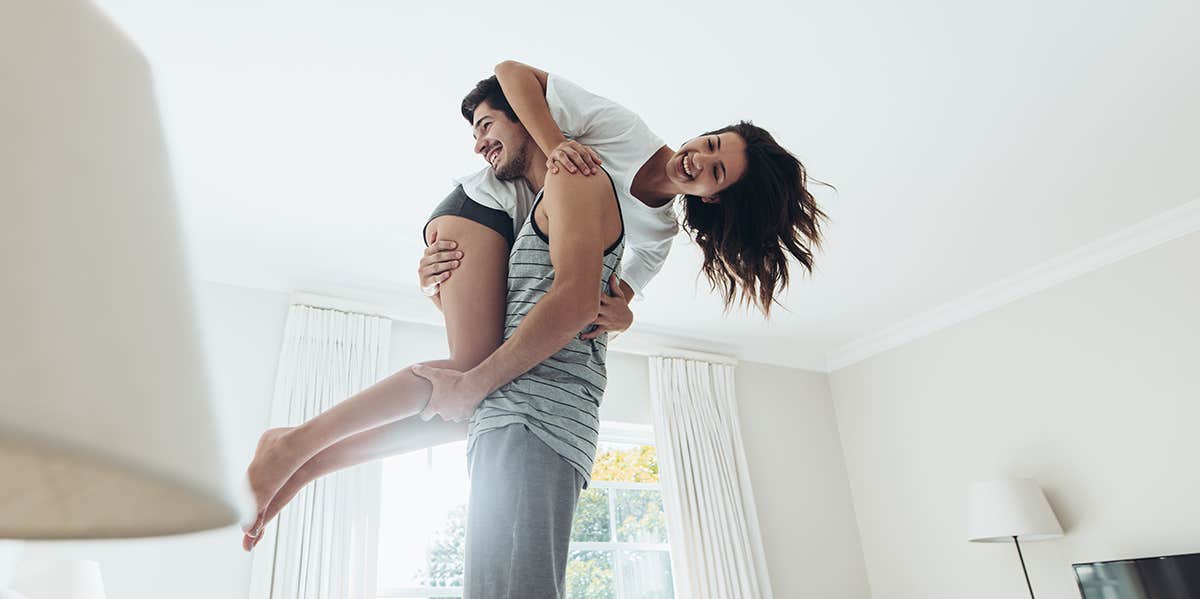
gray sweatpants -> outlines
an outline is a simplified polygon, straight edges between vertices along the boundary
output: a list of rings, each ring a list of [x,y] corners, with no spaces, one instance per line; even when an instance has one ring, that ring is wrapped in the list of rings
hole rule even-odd
[[[476,440],[469,464],[471,484],[466,529],[464,599],[563,599],[566,595],[564,580],[572,520],[583,479],[568,463],[522,425],[517,424],[486,432]]]

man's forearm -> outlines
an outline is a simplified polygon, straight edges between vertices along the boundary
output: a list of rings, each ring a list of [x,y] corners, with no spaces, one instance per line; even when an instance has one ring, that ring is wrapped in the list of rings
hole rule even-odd
[[[490,356],[467,374],[478,379],[487,389],[486,393],[490,393],[526,372],[564,347],[595,317],[595,309],[581,310],[578,294],[552,287],[524,318],[512,335]]]

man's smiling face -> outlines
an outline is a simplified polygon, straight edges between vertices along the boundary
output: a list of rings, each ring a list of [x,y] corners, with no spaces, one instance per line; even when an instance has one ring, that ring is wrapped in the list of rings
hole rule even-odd
[[[524,126],[509,119],[504,112],[493,108],[485,100],[475,108],[472,128],[475,141],[474,149],[492,168],[498,179],[505,180],[517,179],[525,175],[529,157],[529,149],[532,139]]]

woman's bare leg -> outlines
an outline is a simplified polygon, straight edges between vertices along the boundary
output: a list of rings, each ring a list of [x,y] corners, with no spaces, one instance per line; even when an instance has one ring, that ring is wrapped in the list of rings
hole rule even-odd
[[[342,441],[402,419],[420,421],[416,416],[428,403],[431,385],[405,368],[294,428],[272,429],[264,433],[247,473],[261,517],[272,498],[301,466],[320,452]],[[446,324],[451,358],[428,363],[444,368],[467,370],[477,365],[500,345],[503,329],[508,250],[505,240],[496,232],[473,221],[453,216],[441,216],[430,223],[426,233],[439,239],[454,239],[464,256],[454,274],[441,284],[440,298]],[[345,456],[376,455],[383,449],[370,449],[376,443],[391,442],[391,435],[377,433],[365,437],[345,451]],[[403,432],[403,426],[393,432]]]
[[[260,519],[259,529],[266,526],[307,484],[327,474],[366,462],[466,439],[468,426],[466,422],[455,423],[435,419],[427,422],[413,416],[353,435],[323,450],[311,458],[296,471],[271,499]],[[261,538],[261,530],[244,535],[243,546],[246,550],[252,549]]]

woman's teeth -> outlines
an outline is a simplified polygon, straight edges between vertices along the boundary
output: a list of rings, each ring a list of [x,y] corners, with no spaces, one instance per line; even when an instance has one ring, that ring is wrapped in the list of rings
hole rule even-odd
[[[686,175],[690,178],[694,178],[691,167],[688,162],[688,155],[685,155],[681,161],[682,167]]]

